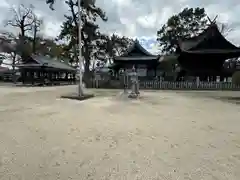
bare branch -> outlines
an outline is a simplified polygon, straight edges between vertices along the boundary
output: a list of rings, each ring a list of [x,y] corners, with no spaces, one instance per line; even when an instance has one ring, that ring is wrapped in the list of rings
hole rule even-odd
[[[217,24],[218,24],[219,31],[225,36],[227,36],[232,30],[233,32],[233,28],[231,27],[232,26],[226,23],[222,23],[218,22]]]
[[[6,24],[6,26],[10,26],[9,25],[13,27],[19,27],[19,24],[15,24],[14,22],[10,21],[9,20]]]
[[[33,6],[27,7],[23,6],[25,5],[20,5],[16,8],[17,7],[12,7],[10,11],[11,13],[12,11],[12,17],[8,20],[6,22],[6,26],[11,26],[19,29],[22,36],[25,36],[25,33],[28,31],[33,30],[31,29],[33,22],[34,24],[34,19]]]
[[[216,23],[218,16],[219,15],[216,15],[212,22],[215,23]]]

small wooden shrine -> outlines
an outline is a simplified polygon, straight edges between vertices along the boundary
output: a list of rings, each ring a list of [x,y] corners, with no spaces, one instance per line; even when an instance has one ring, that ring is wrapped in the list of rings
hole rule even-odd
[[[74,83],[75,81],[76,69],[67,64],[62,62],[59,60],[55,60],[45,56],[44,56],[33,55],[26,59],[25,59],[23,63],[17,65],[21,74],[21,78],[20,78],[23,84],[30,84],[34,85],[35,84],[53,84],[70,83]]]
[[[114,70],[115,73],[118,73],[121,69],[128,72],[129,71],[130,73],[134,65],[140,77],[151,77],[156,76],[156,68],[158,64],[159,56],[155,55],[153,55],[141,46],[138,40],[135,40],[134,42],[125,53],[120,56],[118,56],[113,59],[114,63],[109,67]]]

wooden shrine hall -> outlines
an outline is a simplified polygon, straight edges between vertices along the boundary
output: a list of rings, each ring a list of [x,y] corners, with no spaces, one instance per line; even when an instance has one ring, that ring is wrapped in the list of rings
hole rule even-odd
[[[44,85],[55,85],[65,83],[70,84],[75,83],[76,75],[76,69],[65,63],[58,61],[60,60],[55,60],[45,56],[32,55],[22,63],[17,65],[21,74],[21,76],[20,80],[21,80],[23,84],[28,84],[37,85],[35,84]]]
[[[140,78],[153,77],[157,76],[156,75],[156,69],[158,65],[159,61],[159,56],[153,55],[141,46],[138,40],[135,40],[133,43],[125,53],[120,56],[115,57],[113,60],[114,63],[109,67],[113,70],[115,75],[119,73],[120,70],[124,70],[127,74],[127,72],[131,72],[133,67],[134,66],[137,71]]]
[[[214,81],[216,80],[216,76],[220,76],[221,80],[225,77],[233,76],[232,75],[233,72],[226,72],[223,65],[225,60],[238,57],[240,56],[240,49],[231,43],[221,34],[217,25],[214,20],[202,33],[197,36],[190,38],[179,40],[177,51],[178,56],[178,62],[182,69],[177,78],[188,75],[195,76],[199,76],[202,81],[210,80]]]

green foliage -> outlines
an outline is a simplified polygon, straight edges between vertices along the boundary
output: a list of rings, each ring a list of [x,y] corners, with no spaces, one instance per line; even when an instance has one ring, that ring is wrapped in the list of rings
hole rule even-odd
[[[163,56],[160,64],[159,67],[160,68],[166,72],[169,72],[173,70],[173,68],[178,62],[177,60],[178,56],[170,55],[165,55],[167,56]]]
[[[95,43],[96,40],[101,38],[102,36],[103,35],[99,32],[99,28],[97,24],[96,23],[97,18],[99,18],[103,20],[103,21],[107,21],[106,15],[105,15],[104,11],[100,8],[95,6],[95,4],[92,4],[88,6],[83,2],[86,2],[82,0],[81,3],[81,19],[82,25],[81,38],[83,46],[82,47],[82,54],[84,58],[85,62],[85,72],[89,72],[89,68],[91,61],[93,57],[96,57],[96,55],[98,48]],[[74,60],[77,61],[78,51],[77,53],[78,47],[78,37],[79,39],[78,29],[79,15],[77,11],[76,10],[78,5],[77,0],[66,0],[65,2],[68,6],[71,13],[70,15],[65,15],[65,19],[66,19],[63,23],[61,32],[59,36],[60,41],[61,40],[65,40],[69,41],[65,49],[67,51],[71,51],[74,55]]]
[[[46,3],[50,5],[48,6],[53,10],[54,10],[53,5],[55,2],[55,0],[46,0]]]
[[[52,58],[62,58],[64,55],[64,46],[62,45],[57,44],[55,40],[43,38],[38,37],[40,38],[37,38],[36,43],[36,54],[47,55],[51,57]]]
[[[112,36],[102,35],[102,38],[96,41],[97,46],[99,50],[97,56],[97,58],[101,60],[110,60],[114,58],[112,57],[118,56],[124,53],[129,47],[133,41],[132,39],[125,37],[126,36],[121,37],[117,35],[113,34]]]
[[[101,8],[96,6],[94,0],[81,0],[81,14],[82,30],[81,34],[82,46],[82,54],[84,58],[85,64],[85,71],[89,71],[89,67],[93,60],[97,59],[105,62],[111,60],[114,56],[122,54],[129,46],[131,44],[132,40],[126,37],[122,37],[115,35],[109,36],[104,34],[99,31],[99,27],[96,22],[98,18],[104,21],[108,21],[105,12]],[[63,49],[65,55],[70,58],[72,62],[78,62],[78,41],[79,35],[78,29],[79,15],[77,10],[78,8],[78,4],[77,0],[66,0],[65,2],[69,8],[70,14],[65,16],[65,20],[62,25],[62,29],[60,34],[58,37],[59,40],[64,40],[68,42],[66,46]],[[47,0],[47,4],[53,5],[54,0]]]
[[[240,71],[236,71],[233,75],[232,78],[232,82],[236,85],[240,85]]]
[[[180,38],[188,38],[197,35],[202,32],[202,30],[206,28],[207,24],[207,20],[205,10],[204,8],[199,8],[199,7],[194,9],[192,8],[186,8],[181,12],[169,18],[166,24],[162,26],[162,27],[157,33],[157,41],[158,41],[163,53],[170,54],[170,53],[174,53],[177,47],[178,42]]]
[[[120,37],[116,35],[109,36],[104,34],[99,31],[99,27],[96,21],[100,19],[107,22],[107,18],[104,12],[101,8],[95,6],[95,4],[91,4],[91,7],[84,4],[87,0],[82,0],[81,9],[81,17],[82,27],[81,31],[82,49],[82,54],[84,58],[85,63],[84,64],[85,73],[90,72],[89,67],[93,60],[101,60],[105,62],[110,60],[116,55],[120,53],[128,47],[131,40],[125,37]],[[65,51],[73,53],[73,61],[78,62],[78,37],[79,39],[78,29],[79,15],[76,10],[78,5],[76,0],[67,0],[65,1],[68,6],[71,13],[70,15],[65,15],[65,20],[62,25],[62,29],[60,34],[59,39],[68,41]]]
[[[33,52],[33,37],[25,36],[24,39],[24,44],[22,43],[21,36],[16,36],[10,33],[2,33],[0,40],[1,47],[3,52],[14,55],[15,54],[17,54],[21,56],[23,54],[27,56],[31,55]],[[43,38],[41,37],[37,37],[34,42],[35,46],[35,54],[43,55],[47,55],[53,58],[67,58],[66,54],[64,51],[64,45],[59,45],[55,40]]]
[[[40,28],[42,24],[42,20],[38,19],[37,15],[34,13],[33,9],[34,9],[33,5],[28,6],[30,7],[26,7],[23,5],[18,5],[20,6],[10,8],[10,12],[13,14],[5,20],[6,22],[6,26],[8,26],[19,32],[18,36],[17,36],[8,32],[1,33],[4,38],[4,41],[1,41],[6,45],[3,51],[10,54],[12,53],[20,55],[22,59],[24,59],[32,54],[36,52],[36,43],[37,34],[40,30]],[[14,45],[11,43],[14,42]]]

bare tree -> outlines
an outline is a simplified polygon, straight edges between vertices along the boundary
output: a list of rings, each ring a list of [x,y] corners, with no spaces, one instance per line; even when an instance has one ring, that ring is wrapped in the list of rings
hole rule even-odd
[[[219,30],[223,35],[223,36],[227,37],[225,36],[229,36],[228,35],[232,30],[233,32],[233,28],[231,28],[231,25],[226,23],[217,22],[217,23]]]
[[[27,53],[26,48],[28,45],[26,37],[27,32],[31,31],[33,27],[34,19],[33,6],[31,5],[28,7],[23,6],[25,5],[19,5],[17,8],[13,7],[10,10],[11,14],[12,12],[12,17],[7,20],[6,21],[6,26],[10,26],[16,28],[19,32],[19,39],[20,45],[18,50],[23,60],[25,57],[29,55],[29,50]]]
[[[34,14],[33,13],[34,17],[32,27],[33,36],[32,49],[32,53],[36,53],[37,35],[37,34],[40,30],[41,25],[43,24],[43,20],[40,19]]]
[[[31,4],[29,7],[25,7],[24,5],[21,5],[16,8],[12,7],[10,10],[12,14],[12,17],[10,19],[6,20],[6,26],[11,26],[19,29],[20,31],[20,36],[25,37],[27,31],[31,31],[33,26],[32,26],[34,22],[34,18],[33,7]]]

